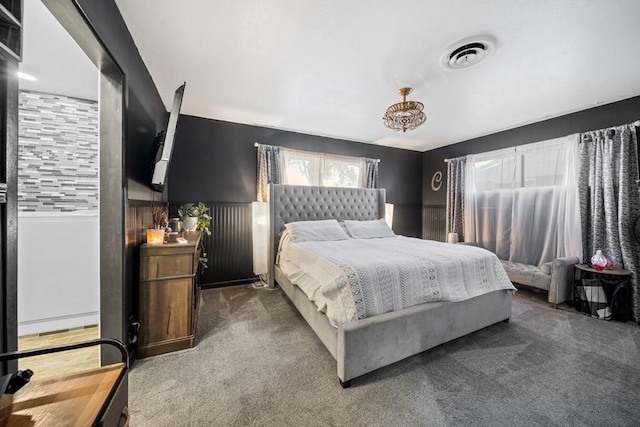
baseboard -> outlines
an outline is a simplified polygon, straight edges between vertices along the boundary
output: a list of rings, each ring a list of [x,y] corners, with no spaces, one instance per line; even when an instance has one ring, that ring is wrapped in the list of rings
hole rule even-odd
[[[202,284],[200,285],[201,289],[206,289],[223,287],[247,284],[253,283],[260,280],[257,276],[250,278],[242,279],[227,281],[211,283]]]
[[[92,312],[88,313],[83,313],[75,315],[57,317],[18,322],[18,336],[22,336],[46,333],[48,332],[64,330],[86,326],[99,324],[100,320],[99,312]]]

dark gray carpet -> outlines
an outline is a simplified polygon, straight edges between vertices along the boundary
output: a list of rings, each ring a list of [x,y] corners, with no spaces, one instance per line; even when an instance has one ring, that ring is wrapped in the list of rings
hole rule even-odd
[[[343,390],[337,381],[335,361],[280,289],[273,291],[252,289],[249,285],[203,291],[196,348],[136,361],[131,372],[129,404],[133,426],[379,426],[419,425],[432,426],[465,425],[508,426],[537,425],[640,426],[640,328],[637,324],[601,321],[577,313],[570,307],[548,308],[545,296],[524,291],[515,294],[511,323],[501,323],[356,379],[350,389]]]

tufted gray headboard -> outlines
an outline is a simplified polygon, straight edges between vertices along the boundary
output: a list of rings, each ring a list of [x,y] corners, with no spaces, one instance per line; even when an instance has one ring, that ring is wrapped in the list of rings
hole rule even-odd
[[[297,221],[334,219],[339,220],[372,220],[384,217],[385,209],[385,189],[344,188],[338,187],[294,186],[296,185],[270,184],[269,189],[269,285],[273,287],[273,269],[277,252],[277,246],[286,223]]]

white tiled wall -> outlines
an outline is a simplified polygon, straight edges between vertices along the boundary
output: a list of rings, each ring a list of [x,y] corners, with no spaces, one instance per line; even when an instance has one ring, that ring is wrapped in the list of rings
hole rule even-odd
[[[19,95],[19,160],[18,199],[20,212],[70,212],[80,210],[96,210],[98,206],[99,132],[98,102],[23,90]]]

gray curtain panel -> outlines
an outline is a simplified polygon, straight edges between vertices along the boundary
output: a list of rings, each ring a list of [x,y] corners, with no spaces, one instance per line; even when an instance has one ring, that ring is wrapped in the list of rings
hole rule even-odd
[[[276,184],[280,183],[280,163],[279,148],[280,147],[260,144],[258,147],[257,162],[257,170],[258,174],[257,183],[257,201],[262,202],[266,202],[268,198],[267,196],[268,184],[271,183]]]
[[[447,179],[446,210],[446,227],[447,233],[458,233],[459,241],[464,241],[464,200],[466,157],[459,158],[448,160]]]
[[[636,128],[632,125],[624,125],[581,134],[579,193],[583,241],[583,254],[585,263],[589,263],[596,250],[600,249],[608,260],[613,262],[616,267],[632,271],[632,304],[635,321],[640,321],[640,289],[638,285],[638,268],[640,264],[640,244],[633,238],[633,223],[640,214],[640,196],[636,183],[639,177]]]
[[[374,159],[364,158],[366,167],[365,174],[365,188],[377,188],[378,182],[378,167],[379,163],[378,159]]]

